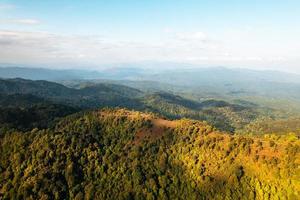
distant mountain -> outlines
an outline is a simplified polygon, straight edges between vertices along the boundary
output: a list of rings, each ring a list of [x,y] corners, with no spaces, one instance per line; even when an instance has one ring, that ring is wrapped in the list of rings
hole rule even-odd
[[[91,79],[104,79],[123,80],[136,79],[136,77],[144,76],[150,72],[142,68],[124,67],[108,67],[101,69],[97,70],[71,69],[52,69],[48,68],[28,67],[17,67],[13,66],[5,65],[4,66],[0,64],[0,78],[19,78],[35,80],[43,80],[56,81],[77,80],[84,79],[82,80]]]
[[[287,83],[300,84],[300,75],[276,71],[267,70],[263,71],[245,69],[220,67],[198,68],[184,68],[182,64],[182,69],[179,65],[175,65],[177,68],[166,67],[154,68],[143,68],[143,65],[137,68],[135,65],[131,67],[114,67],[99,69],[97,71],[81,70],[59,70],[43,68],[36,68],[16,67],[12,66],[8,67],[0,67],[0,78],[21,78],[35,80],[48,80],[55,81],[78,80],[90,79],[91,80],[99,80],[99,79],[131,81],[157,82],[179,86],[199,86],[203,85],[210,86],[217,86],[222,85],[226,87],[234,86],[237,84],[248,84],[253,82],[258,84],[265,83],[282,83],[289,84]]]
[[[135,79],[138,77],[143,76],[149,74],[149,71],[145,70],[147,69],[140,68],[136,67],[138,68],[127,66],[123,66],[125,67],[112,67],[99,70],[102,76],[100,77],[104,79],[122,80],[126,80]]]
[[[50,80],[55,81],[62,80],[83,79],[96,79],[101,77],[100,73],[96,71],[80,70],[58,70],[42,68],[35,68],[15,67],[0,67],[0,78],[19,78],[35,80]]]
[[[133,99],[142,94],[139,90],[120,85],[101,83],[79,89],[69,88],[60,84],[52,82],[46,81],[37,81],[27,80],[18,78],[16,79],[0,79],[0,94],[5,95],[23,94],[24,95],[33,95],[37,97],[42,98],[58,103],[80,107],[85,108],[91,108],[109,106],[118,106],[129,107],[133,106],[138,107],[138,103]]]
[[[201,68],[187,69],[167,70],[145,77],[147,79],[155,80],[174,84],[179,85],[189,85],[194,86],[213,83],[216,84],[232,84],[242,82],[267,82],[290,83],[300,83],[300,75],[287,73],[283,72],[273,71],[263,71],[244,69],[233,69],[221,67],[211,68]]]
[[[136,81],[147,81],[149,82],[154,81],[160,84],[156,84],[152,83],[153,87],[158,89],[162,89],[166,88],[170,91],[186,95],[198,99],[204,97],[210,97],[214,98],[219,97],[223,99],[227,98],[231,99],[242,98],[246,100],[250,97],[258,98],[267,101],[271,99],[278,100],[287,100],[300,103],[300,75],[273,71],[259,71],[243,69],[233,69],[218,67],[220,68],[209,68],[187,69],[166,70],[155,74],[151,73],[143,76],[136,77]],[[130,85],[131,87],[135,87],[133,83],[125,82],[126,85]],[[137,88],[141,89],[141,86],[137,83]],[[171,84],[174,87],[170,87]]]
[[[224,130],[232,132],[243,127],[245,125],[249,123],[261,115],[264,115],[265,110],[257,107],[251,104],[246,105],[234,104],[219,100],[212,99],[199,102],[190,100],[174,94],[159,92],[154,94],[146,95],[142,98],[142,101],[145,106],[146,110],[157,113],[172,119],[176,119],[187,118],[200,120],[205,121],[212,125],[220,130]]]
[[[288,100],[300,103],[300,75],[275,71],[263,71],[244,69],[233,69],[221,67],[203,68],[195,68],[183,69],[176,65],[177,68],[173,69],[170,68],[166,69],[162,68],[153,70],[149,69],[129,68],[113,68],[101,71],[101,79],[87,80],[90,84],[102,82],[115,83],[124,85],[148,92],[161,92],[159,91],[175,93],[197,100],[208,98],[231,99],[240,99],[247,100],[248,97],[253,97],[263,99],[267,101],[271,99],[280,100]],[[84,83],[84,80],[76,80],[75,83],[64,81],[63,83],[67,85],[74,86],[79,82]]]
[[[165,67],[158,64],[159,68],[153,65],[153,69],[147,68],[143,65],[140,66],[136,65],[126,65],[122,67],[108,67],[92,71],[90,70],[76,70],[62,69],[62,70],[42,68],[14,67],[15,66],[5,67],[0,67],[0,78],[21,78],[35,80],[48,80],[57,81],[91,79],[95,80],[100,79],[143,81],[152,81],[171,84],[171,85],[184,86],[191,86],[193,87],[201,85],[224,85],[229,86],[233,84],[254,82],[259,83],[273,82],[278,83],[300,83],[300,75],[276,71],[263,71],[235,68],[215,67],[203,68],[187,66],[178,64],[173,65],[177,67],[172,68],[168,65]]]
[[[44,81],[35,81],[16,78],[18,79],[0,79],[0,103],[7,107],[30,107],[38,105],[51,104],[55,103],[78,108],[83,109],[110,107],[123,107],[131,109],[154,112],[166,117],[176,119],[184,117],[208,121],[209,123],[222,130],[233,131],[238,127],[248,123],[257,117],[257,113],[252,106],[244,106],[214,99],[202,101],[196,101],[185,98],[181,96],[166,92],[162,92],[147,93],[127,86],[110,83],[95,83],[87,82],[79,84],[76,88],[70,88],[54,82]]]
[[[31,94],[42,97],[49,97],[56,98],[65,97],[69,96],[76,95],[77,91],[73,89],[69,88],[57,83],[41,80],[35,81],[18,78],[14,79],[0,79],[0,93],[9,94]]]
[[[157,105],[161,104],[161,102],[165,102],[167,104],[171,104],[184,107],[191,109],[198,109],[201,107],[201,103],[183,98],[183,97],[164,92],[159,92],[155,93],[148,95],[145,96],[144,99],[151,104],[155,105],[157,102]]]

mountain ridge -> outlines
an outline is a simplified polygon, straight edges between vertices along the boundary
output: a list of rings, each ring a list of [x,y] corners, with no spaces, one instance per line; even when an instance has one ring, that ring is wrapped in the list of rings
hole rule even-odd
[[[43,198],[72,199],[84,198],[101,199],[187,199],[192,198],[215,199],[239,199],[245,197],[249,199],[279,198],[297,199],[300,193],[299,182],[299,164],[300,144],[298,139],[291,135],[277,137],[271,136],[257,136],[253,137],[228,134],[216,131],[210,126],[200,121],[185,119],[177,121],[171,121],[159,118],[153,114],[119,109],[105,109],[70,115],[57,122],[54,128],[43,130],[36,129],[29,132],[16,132],[5,134],[0,143],[1,186],[0,195],[6,198],[24,198],[29,197],[37,199]],[[18,169],[14,167],[16,163],[24,167]],[[113,184],[115,187],[106,187]],[[18,146],[18,151],[13,150]]]

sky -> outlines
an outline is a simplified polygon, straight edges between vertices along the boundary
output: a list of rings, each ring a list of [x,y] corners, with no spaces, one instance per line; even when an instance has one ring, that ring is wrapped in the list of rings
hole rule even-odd
[[[116,65],[120,63],[188,63],[194,66],[224,66],[242,68],[279,70],[300,73],[300,0],[170,0],[82,0],[0,0],[0,63],[5,63],[47,66],[58,68],[66,66],[99,67],[107,65]]]

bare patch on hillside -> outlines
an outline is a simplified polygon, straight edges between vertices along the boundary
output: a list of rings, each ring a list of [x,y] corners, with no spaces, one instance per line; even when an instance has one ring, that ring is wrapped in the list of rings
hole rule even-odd
[[[153,118],[155,119],[151,119],[151,127],[149,128],[144,128],[137,132],[135,136],[134,143],[135,144],[139,144],[144,140],[154,140],[158,139],[164,135],[169,129],[173,129],[176,128],[177,124],[178,124],[177,121],[172,121],[163,119]]]

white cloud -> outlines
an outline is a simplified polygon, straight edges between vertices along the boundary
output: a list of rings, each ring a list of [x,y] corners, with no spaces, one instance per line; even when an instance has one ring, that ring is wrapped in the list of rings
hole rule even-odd
[[[23,61],[42,62],[57,61],[55,62],[66,61],[89,61],[98,62],[125,61],[134,57],[133,54],[139,54],[137,50],[141,48],[141,44],[132,42],[116,41],[107,38],[96,36],[69,36],[46,33],[47,32],[35,32],[13,31],[2,30],[0,33],[0,62],[18,62],[22,63]]]
[[[149,60],[160,61],[200,62],[204,60],[208,62],[212,60],[217,61],[222,60],[237,60],[236,58],[228,56],[223,56],[222,48],[212,41],[209,41],[207,36],[201,32],[186,34],[175,33],[175,37],[155,43],[144,43],[132,41],[126,41],[114,40],[110,38],[95,36],[68,36],[58,35],[42,32],[28,32],[6,31],[0,31],[0,61],[4,61],[8,62],[11,60],[17,61],[28,60],[46,62],[50,60],[63,61],[77,61],[101,63],[120,62],[132,62]]]
[[[0,24],[13,24],[28,25],[35,25],[40,24],[40,21],[35,19],[0,19]]]
[[[101,64],[150,61],[184,62],[196,64],[209,65],[218,65],[241,66],[251,67],[252,66],[279,66],[289,62],[290,58],[285,56],[277,57],[271,54],[266,56],[257,54],[246,49],[243,51],[236,52],[222,43],[212,39],[207,35],[201,32],[185,34],[187,33],[169,32],[170,37],[160,38],[156,41],[149,41],[139,42],[132,40],[118,40],[108,37],[93,35],[88,36],[68,35],[61,35],[44,32],[32,32],[18,31],[0,30],[0,63],[23,63],[27,64],[42,63],[84,63]],[[300,59],[295,59],[293,63],[297,63]]]
[[[202,41],[207,40],[207,35],[205,33],[201,32],[180,32],[176,33],[176,38],[180,40],[183,40],[187,41],[192,40]]]

